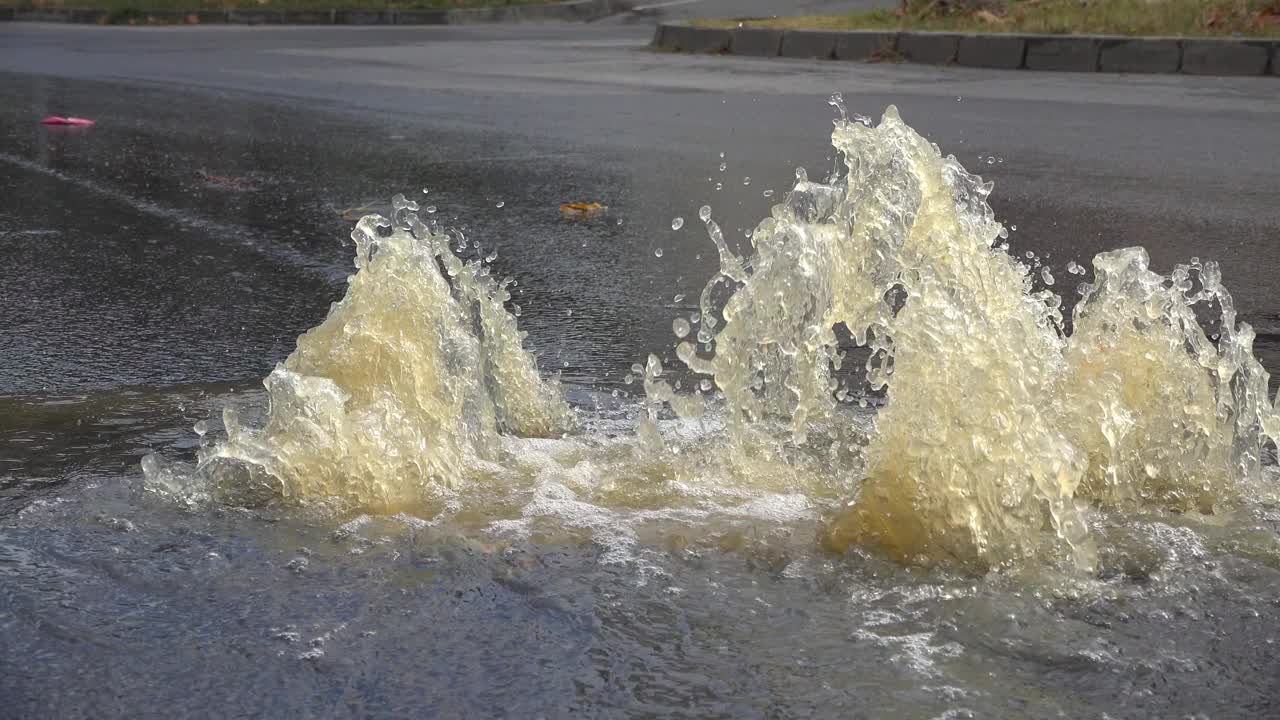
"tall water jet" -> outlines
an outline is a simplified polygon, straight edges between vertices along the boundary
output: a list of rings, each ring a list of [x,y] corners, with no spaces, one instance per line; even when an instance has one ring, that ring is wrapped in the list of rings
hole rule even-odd
[[[772,418],[790,422],[793,443],[803,444],[818,419],[828,418],[837,406],[833,373],[842,361],[833,327],[846,326],[858,344],[871,346],[866,376],[872,389],[886,391],[851,505],[831,520],[822,542],[838,551],[855,544],[871,546],[901,561],[927,564],[949,560],[988,567],[1022,558],[1042,546],[1047,523],[1082,568],[1093,562],[1084,509],[1090,503],[1140,502],[1207,511],[1243,478],[1257,476],[1266,431],[1275,424],[1265,373],[1250,352],[1251,330],[1236,325],[1230,297],[1220,285],[1216,266],[1181,266],[1170,279],[1149,271],[1140,248],[1101,255],[1094,262],[1097,280],[1077,307],[1072,335],[1064,332],[1060,298],[1047,290],[1035,292],[1029,270],[997,243],[1008,235],[985,202],[992,188],[908,127],[891,106],[877,125],[838,119],[832,138],[847,170],[831,184],[815,184],[803,176],[751,235],[755,255],[741,259],[727,249],[714,222],[708,232],[721,253],[721,269],[702,293],[702,352],[690,341],[681,342],[676,353],[693,371],[711,375],[724,394],[732,439],[739,447],[757,441],[759,424]],[[1222,337],[1216,346],[1205,336],[1192,307],[1199,302],[1220,304]],[[728,285],[734,292],[717,306]]]
[[[509,298],[505,283],[496,282],[481,262],[460,260],[450,249],[451,234],[418,218],[416,205],[397,195],[392,219],[374,215],[361,219],[353,232],[356,273],[349,277],[346,297],[332,305],[324,322],[300,336],[296,350],[264,380],[270,401],[265,425],[257,430],[242,423],[230,407],[224,414],[227,440],[203,451],[193,478],[199,484],[231,467],[276,485],[283,496],[340,498],[358,507],[385,508],[421,500],[466,480],[480,461],[499,459],[499,432],[536,436],[558,435],[569,428],[572,417],[555,383],[540,379],[533,358],[520,347],[524,336],[502,304]],[[154,458],[146,466],[150,479],[172,479]]]

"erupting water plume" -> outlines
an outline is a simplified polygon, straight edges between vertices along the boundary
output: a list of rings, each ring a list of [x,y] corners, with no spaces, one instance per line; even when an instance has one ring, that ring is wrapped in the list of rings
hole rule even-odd
[[[829,548],[870,545],[904,562],[930,563],[948,559],[991,566],[1026,556],[1042,543],[1046,519],[1083,567],[1093,560],[1083,509],[1089,501],[1106,505],[1145,504],[1210,511],[1244,479],[1258,476],[1266,434],[1275,432],[1275,414],[1266,396],[1267,374],[1251,353],[1252,330],[1240,324],[1214,264],[1179,266],[1170,279],[1148,270],[1146,252],[1137,247],[1095,257],[1095,279],[1076,308],[1072,334],[1064,332],[1060,298],[1046,290],[1033,293],[1030,269],[995,244],[1007,235],[985,200],[992,189],[906,125],[891,106],[878,125],[839,119],[832,137],[847,171],[830,185],[810,182],[805,176],[750,236],[756,253],[747,260],[730,253],[716,224],[705,217],[711,239],[721,252],[721,268],[702,294],[702,352],[688,339],[676,351],[692,371],[713,376],[726,400],[730,434],[738,448],[757,442],[757,425],[770,418],[789,420],[794,443],[804,443],[818,420],[828,420],[845,392],[832,377],[843,360],[833,328],[842,325],[873,352],[866,369],[870,386],[887,394],[865,453],[865,474],[853,503],[832,520],[822,539]],[[1211,343],[1195,316],[1195,307],[1220,306],[1220,341]],[[670,389],[655,382],[651,398],[670,399]],[[718,307],[715,298],[726,285],[734,292]]]
[[[508,282],[496,282],[482,262],[463,262],[450,249],[451,234],[418,218],[416,204],[397,195],[392,218],[365,216],[351,235],[356,244],[355,268],[345,298],[334,304],[323,322],[300,337],[295,351],[265,379],[270,404],[265,427],[258,431],[242,424],[231,407],[223,414],[228,440],[202,453],[195,479],[224,470],[228,464],[246,469],[287,496],[343,498],[358,506],[383,508],[421,500],[436,490],[459,484],[484,460],[499,460],[499,432],[533,436],[559,435],[570,427],[572,416],[555,383],[541,380],[532,357],[522,349],[514,318],[504,309]],[[144,466],[150,477],[172,483],[175,478],[153,458]]]
[[[416,206],[398,195],[391,218],[367,216],[355,228],[356,268],[346,295],[265,381],[270,401],[264,425],[256,430],[226,410],[226,440],[203,449],[196,470],[184,473],[150,456],[143,464],[150,487],[186,496],[234,481],[289,497],[335,497],[376,510],[450,494],[458,505],[495,503],[492,493],[455,494],[480,475],[489,491],[512,482],[501,502],[524,505],[524,521],[485,514],[497,526],[552,516],[631,542],[615,505],[647,517],[699,518],[751,508],[763,517],[809,518],[810,507],[831,511],[820,541],[834,551],[864,545],[906,563],[956,562],[978,568],[1014,562],[1051,545],[1085,569],[1095,561],[1089,524],[1090,506],[1216,512],[1261,471],[1263,448],[1280,430],[1248,325],[1239,324],[1216,264],[1194,261],[1165,276],[1152,272],[1141,247],[1100,254],[1068,325],[1059,296],[1044,288],[1054,280],[1010,255],[986,198],[993,189],[906,125],[891,106],[878,124],[846,118],[842,110],[832,137],[845,168],[825,184],[798,172],[796,184],[751,233],[752,254],[736,254],[705,205],[698,214],[719,254],[720,269],[703,290],[697,312],[673,322],[677,357],[697,375],[690,394],[668,384],[656,355],[641,368],[645,395],[637,441],[590,438],[513,448],[509,436],[561,436],[574,418],[553,382],[543,381],[505,304],[509,294],[481,262],[463,262],[450,249],[451,232],[419,219]],[[865,378],[886,399],[867,430],[867,415],[842,407],[866,396],[848,384],[843,333],[871,351]],[[663,430],[667,405],[684,421],[698,419],[704,431],[697,437]]]

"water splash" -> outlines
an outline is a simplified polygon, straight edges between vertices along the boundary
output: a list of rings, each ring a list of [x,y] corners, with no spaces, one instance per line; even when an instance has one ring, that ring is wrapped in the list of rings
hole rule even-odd
[[[833,328],[846,327],[858,344],[871,348],[866,376],[872,389],[887,391],[869,444],[855,502],[834,516],[822,539],[833,550],[868,544],[904,562],[994,565],[1025,557],[1042,546],[1047,523],[1082,567],[1094,562],[1084,511],[1086,504],[1149,504],[1211,512],[1243,481],[1259,476],[1263,444],[1276,432],[1275,414],[1266,397],[1267,375],[1251,352],[1252,330],[1237,322],[1215,264],[1179,266],[1169,278],[1149,271],[1145,252],[1137,248],[1099,255],[1094,261],[1095,281],[1076,308],[1072,334],[1064,332],[1060,298],[1047,290],[1033,291],[1030,269],[996,244],[1008,235],[985,202],[992,188],[907,126],[891,106],[877,126],[851,121],[842,110],[832,137],[846,169],[832,184],[813,183],[799,170],[794,188],[750,236],[755,254],[745,259],[730,252],[707,215],[709,236],[721,252],[721,268],[701,294],[701,351],[687,339],[677,346],[677,356],[694,372],[711,376],[723,393],[732,454],[768,444],[768,423],[786,422],[794,445],[806,444],[815,430],[838,421],[835,372],[844,360]],[[651,406],[668,401],[680,415],[702,413],[661,382],[651,360],[645,388]],[[1205,335],[1194,310],[1219,306],[1222,338],[1215,346]]]
[[[420,219],[417,205],[397,195],[392,219],[375,215],[362,218],[354,231],[356,273],[349,278],[346,296],[332,306],[324,322],[299,337],[296,350],[264,380],[270,405],[264,426],[256,429],[241,421],[230,406],[223,415],[227,438],[203,452],[191,481],[198,487],[231,466],[290,497],[337,497],[359,507],[387,508],[419,501],[441,490],[467,481],[481,461],[498,459],[500,432],[531,436],[559,435],[570,427],[572,418],[555,383],[540,379],[533,358],[520,347],[524,336],[502,304],[508,300],[507,282],[496,282],[481,262],[461,260],[450,250],[451,234]],[[174,489],[175,476],[154,458],[143,468],[152,484]]]
[[[366,216],[355,229],[356,267],[345,296],[265,381],[270,405],[260,423],[242,418],[234,406],[224,412],[225,439],[202,448],[195,469],[144,459],[148,487],[189,500],[264,498],[328,499],[375,511],[433,502],[437,512],[479,520],[498,531],[545,532],[548,517],[631,558],[645,522],[715,522],[726,517],[792,524],[827,515],[820,542],[835,552],[864,545],[906,563],[958,562],[975,569],[1013,562],[1039,552],[1063,553],[1083,568],[1094,564],[1090,506],[1217,512],[1261,474],[1263,447],[1280,432],[1248,326],[1239,323],[1216,264],[1193,260],[1166,277],[1152,271],[1140,247],[1099,254],[1070,324],[1064,322],[1061,298],[1044,288],[1054,280],[1040,260],[1014,258],[986,200],[993,188],[908,127],[891,107],[878,124],[846,113],[836,95],[840,115],[832,136],[843,170],[819,184],[798,168],[794,187],[746,237],[750,252],[732,246],[705,204],[697,213],[719,255],[719,270],[699,295],[697,310],[673,321],[677,358],[699,378],[674,377],[654,354],[622,380],[644,386],[636,438],[611,430],[547,442],[571,430],[574,419],[555,382],[542,379],[506,304],[513,280],[494,281],[483,261],[464,262],[450,249],[476,243],[397,195],[391,217]],[[871,351],[864,368],[871,396],[851,386],[843,335]]]

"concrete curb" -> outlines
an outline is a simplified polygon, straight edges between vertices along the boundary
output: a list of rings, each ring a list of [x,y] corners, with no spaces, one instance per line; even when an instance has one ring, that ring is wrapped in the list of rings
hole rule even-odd
[[[130,24],[149,25],[239,24],[246,25],[454,25],[509,22],[569,21],[588,22],[631,10],[631,0],[572,0],[553,4],[497,6],[487,8],[378,10],[358,9],[286,10],[251,9],[209,10],[149,10],[140,12]],[[111,23],[112,13],[106,10],[65,8],[23,9],[11,7],[0,7],[0,21],[27,21],[106,25]]]
[[[968,34],[921,32],[772,30],[756,28],[731,29],[698,27],[683,23],[658,24],[651,46],[657,49],[695,53],[727,53],[760,57],[808,58],[847,60],[878,60],[899,59],[915,63],[989,68],[1079,72],[1157,73],[1241,76],[1280,75],[1280,40],[1227,38],[1159,38],[1095,35],[1048,35],[997,33]]]
[[[1182,53],[1180,40],[1172,38],[1136,38],[1128,40],[1103,40],[1100,50],[1099,70],[1103,72],[1142,73],[1175,73],[1179,71]]]

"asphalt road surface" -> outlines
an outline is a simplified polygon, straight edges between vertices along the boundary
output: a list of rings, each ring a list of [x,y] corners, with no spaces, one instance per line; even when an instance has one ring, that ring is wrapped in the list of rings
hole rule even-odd
[[[659,54],[646,49],[653,27],[619,18],[597,24],[421,28],[113,28],[0,23],[0,569],[0,717],[1065,717],[1275,716],[1276,510],[1258,506],[1219,523],[1159,515],[1117,520],[1097,594],[1023,592],[1015,582],[905,569],[870,557],[819,554],[810,520],[724,519],[725,527],[675,526],[633,566],[603,564],[592,542],[515,542],[499,553],[480,536],[405,515],[340,519],[291,505],[189,508],[140,490],[139,461],[147,452],[190,461],[198,444],[192,424],[217,420],[225,404],[262,405],[261,380],[340,295],[351,266],[350,219],[404,192],[466,232],[498,274],[515,277],[521,326],[544,371],[562,371],[569,401],[612,419],[630,365],[674,345],[671,321],[715,270],[715,250],[694,219],[706,203],[737,246],[804,165],[817,178],[831,168],[829,95],[841,91],[851,112],[875,117],[891,102],[912,125],[996,184],[991,203],[1010,228],[1012,251],[1045,257],[1069,303],[1068,264],[1120,246],[1145,245],[1159,271],[1195,256],[1219,260],[1243,318],[1259,326],[1262,361],[1277,370],[1280,299],[1273,282],[1280,265],[1280,82],[1275,78],[1083,75]],[[602,202],[608,212],[567,222],[557,208],[567,201]],[[92,129],[43,128],[39,120],[54,113],[98,120]],[[706,0],[667,12],[720,14],[730,4]]]
[[[10,178],[41,176],[46,188],[31,200],[59,217],[68,195],[112,207],[130,206],[216,228],[210,254],[265,255],[291,283],[337,282],[346,272],[345,228],[331,211],[431,186],[443,212],[498,235],[484,240],[511,262],[505,269],[543,292],[526,322],[535,346],[550,346],[587,380],[609,378],[655,346],[668,346],[668,318],[656,309],[699,287],[715,268],[706,240],[690,229],[673,234],[669,222],[709,203],[726,229],[747,228],[767,213],[766,189],[784,190],[797,165],[816,173],[830,167],[828,95],[842,91],[851,112],[877,116],[891,102],[920,131],[996,184],[991,203],[1012,230],[1012,250],[1046,256],[1057,278],[1071,259],[1085,264],[1097,251],[1136,244],[1147,246],[1158,270],[1195,256],[1219,260],[1242,314],[1266,336],[1280,331],[1280,295],[1274,292],[1280,207],[1276,202],[1280,94],[1275,79],[1067,74],[661,54],[645,49],[651,27],[612,24],[413,28],[104,28],[13,23],[0,26],[3,140],[0,163]],[[306,284],[298,300],[269,292],[261,329],[213,301],[202,329],[243,350],[221,376],[260,375],[322,311],[324,293]],[[557,203],[579,199],[605,201],[617,222],[599,248],[568,237],[603,230],[562,227],[553,213]],[[38,317],[63,288],[10,263],[6,274],[23,274],[34,327],[52,327]],[[87,133],[51,133],[36,124],[46,114],[81,114],[101,121]],[[200,172],[217,176],[255,175],[259,184],[245,189],[192,181]],[[18,370],[5,384],[34,391],[40,383]],[[31,348],[18,348],[15,367],[41,367]],[[551,320],[572,308],[580,312],[570,327]],[[147,267],[151,277],[173,276],[174,265]],[[84,368],[70,367],[59,382],[74,384]],[[70,277],[85,259],[61,258]],[[102,233],[101,225],[83,217],[85,234]],[[40,262],[53,263],[58,250],[45,246]],[[209,379],[208,368],[173,379]],[[498,213],[487,199],[502,196],[507,206]],[[104,301],[126,302],[104,287]],[[255,309],[248,290],[238,306]],[[584,312],[598,323],[581,331]]]

